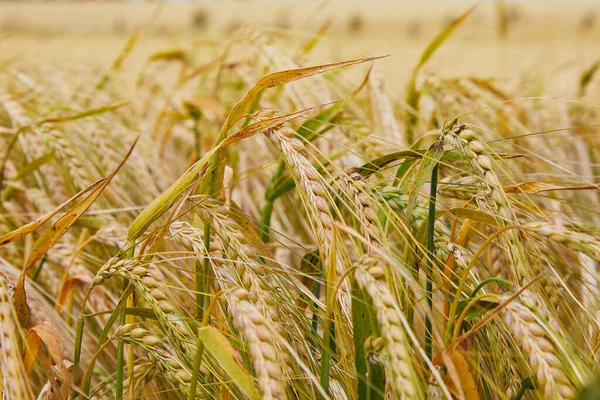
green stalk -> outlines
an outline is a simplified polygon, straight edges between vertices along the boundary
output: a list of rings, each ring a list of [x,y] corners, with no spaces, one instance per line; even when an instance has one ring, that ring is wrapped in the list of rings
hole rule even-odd
[[[527,378],[526,378],[521,382],[521,386],[516,394],[514,398],[514,400],[521,400],[524,395],[526,391],[530,389],[533,390],[536,388],[534,378],[535,377],[531,376]]]
[[[318,324],[319,320],[317,312],[317,304],[316,302],[313,303],[312,332],[314,338],[318,337]],[[320,297],[322,274],[320,274],[315,286],[315,298],[319,299]],[[313,355],[316,354],[316,344],[314,339],[311,344],[311,348]]]
[[[331,262],[326,271],[325,287],[326,309],[324,321],[323,338],[323,345],[321,353],[322,357],[320,375],[320,381],[323,391],[327,393],[329,386],[330,364],[331,355],[334,351],[332,348],[332,341],[334,333],[334,326],[333,322],[335,301],[337,289],[335,284],[336,280],[336,268],[335,270],[336,260],[335,239],[334,237],[330,257]],[[342,277],[340,283],[343,281],[344,277]],[[319,395],[320,399],[323,396]]]
[[[368,399],[367,390],[367,380],[370,376],[368,368],[364,346],[364,341],[369,334],[367,320],[367,313],[368,311],[363,303],[363,299],[359,290],[357,283],[353,281],[352,288],[352,314],[354,334],[355,360],[358,382],[358,399]]]
[[[324,321],[324,333],[322,353],[321,371],[320,382],[324,392],[328,392],[329,384],[329,380],[330,360],[332,351],[331,346],[331,342],[333,330],[334,327],[330,312],[332,312],[331,308],[328,304],[327,309],[327,313],[326,317]]]
[[[274,202],[269,200],[268,199],[262,210],[261,222],[260,227],[260,237],[262,241],[266,243],[270,241],[270,228],[272,212],[273,212]]]
[[[514,398],[514,400],[521,400],[524,394],[527,389],[526,387],[522,386],[521,386],[516,394]]]
[[[192,375],[188,400],[194,400],[196,397],[196,391],[200,369],[204,350],[204,344],[200,338],[200,336],[198,333],[198,339],[196,345],[196,350],[192,370]],[[207,308],[201,324],[201,328],[208,326],[209,321],[209,317],[212,309],[216,303],[220,295],[226,291],[221,290],[215,294]]]
[[[196,392],[199,374],[204,348],[204,343],[198,338],[196,346],[196,350],[194,358],[194,361],[192,369],[192,378],[190,384],[190,388],[188,398],[188,400],[194,400],[196,397]]]
[[[47,260],[47,254],[44,254],[41,259],[39,265],[38,269],[34,272],[34,274],[32,278],[32,281],[35,282],[39,276],[40,273],[43,267]]]
[[[202,271],[204,270],[203,263],[196,258],[194,261],[195,281],[195,288],[196,294],[195,292],[196,302],[196,319],[201,319],[202,317],[203,292]],[[206,227],[204,233],[206,236]]]
[[[432,171],[431,179],[429,208],[428,213],[428,242],[427,244],[428,256],[426,264],[426,291],[428,310],[431,313],[433,304],[432,294],[433,288],[432,277],[434,258],[434,238],[435,218],[438,171],[438,164],[436,163]],[[427,314],[425,322],[425,337],[424,346],[427,360],[432,360],[432,328],[430,316]],[[428,363],[425,361],[425,369],[428,370]]]
[[[74,345],[73,368],[74,380],[74,384],[77,385],[79,377],[79,366],[81,355],[81,349],[83,337],[84,327],[85,326],[84,317],[85,307],[90,294],[93,287],[90,287],[85,294],[82,304],[79,316],[77,322],[75,340]],[[78,393],[75,389],[74,391],[73,389],[71,397],[73,400],[77,397]]]
[[[393,185],[394,186],[398,187],[403,181],[404,183],[404,178],[406,174],[412,166],[417,160],[418,159],[406,159],[397,169]]]
[[[115,392],[116,392],[115,399],[118,400],[123,400],[123,393],[124,371],[124,341],[120,340],[119,339],[118,343],[116,359],[117,359],[116,373]],[[126,307],[124,307],[120,314],[119,321],[120,326],[126,324]],[[123,294],[128,290],[129,283],[126,279],[123,286]]]
[[[120,340],[118,342],[117,352],[116,359],[117,357],[116,375],[115,390],[116,394],[115,397],[116,400],[123,400],[123,393],[124,371],[124,341]],[[127,300],[125,298],[125,306],[121,312],[119,319],[119,324],[122,325],[126,324],[126,320],[127,316],[126,309]],[[134,256],[135,248],[133,245],[127,252],[126,257],[131,258]],[[125,279],[122,293],[126,293],[130,285],[129,281]]]
[[[197,154],[196,156],[196,160],[199,160],[201,157],[201,146],[202,148],[201,141],[201,134],[199,128],[199,123],[200,119],[198,118],[194,118],[194,124],[193,128],[195,140],[196,150]]]
[[[208,302],[209,279],[210,263],[208,254],[210,247],[210,226],[205,224],[204,231],[204,248],[207,253],[203,261],[201,270],[200,267],[200,262],[196,261],[196,304],[197,308],[196,317],[198,320],[202,320],[204,315],[203,314]]]
[[[270,194],[273,189],[275,184],[280,178],[283,174],[285,170],[285,164],[282,160],[279,164],[276,172],[271,179],[266,189],[265,194],[265,198],[268,200],[263,208],[262,213],[260,229],[260,237],[262,241],[266,243],[271,240],[270,235],[270,229],[271,219],[274,203],[274,199],[269,199]]]
[[[365,400],[384,400],[385,384],[385,379],[384,366],[370,363],[368,365],[369,386]]]
[[[122,310],[127,310],[126,304],[128,299],[129,295],[133,292],[134,288],[131,284],[128,288],[121,296],[119,302],[111,314],[98,340],[99,345],[107,340],[110,331],[116,320],[121,314]],[[91,374],[87,374],[87,380],[81,382],[84,386],[84,394],[89,395],[91,388]],[[93,371],[95,360],[92,360],[88,369]],[[89,317],[94,316],[94,314],[87,316]]]
[[[90,361],[90,364],[87,369],[84,375],[83,376],[82,382],[87,382],[91,380],[91,377],[95,363],[97,359],[102,352],[111,342],[111,340],[105,340],[98,348],[97,350]],[[89,391],[85,394],[89,394]]]
[[[498,277],[493,277],[484,280],[476,287],[470,295],[471,298],[475,297],[478,292],[486,285],[493,282],[496,282],[504,284],[510,286],[513,284],[509,281]]]
[[[368,362],[364,347],[365,338],[373,334],[378,335],[377,328],[376,318],[366,300],[364,295],[360,290],[355,281],[352,285],[352,312],[354,335],[355,357],[355,362],[358,380],[358,400],[384,400],[382,395],[385,391],[385,375],[383,371],[383,366],[372,364]]]

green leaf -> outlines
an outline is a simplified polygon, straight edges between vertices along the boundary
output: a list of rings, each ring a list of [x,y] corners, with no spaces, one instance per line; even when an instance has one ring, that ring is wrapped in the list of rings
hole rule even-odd
[[[597,60],[592,66],[583,73],[580,79],[580,96],[586,95],[585,94],[585,90],[586,92],[587,87],[592,80],[595,74],[600,66],[600,60]]]
[[[234,349],[223,334],[217,329],[211,326],[206,326],[198,330],[198,336],[208,351],[217,361],[221,367],[231,378],[246,396],[252,400],[260,400],[260,395],[252,378],[244,368],[235,361],[234,356]]]
[[[254,102],[263,91],[269,88],[275,87],[307,77],[314,75],[323,73],[334,69],[366,62],[382,58],[382,56],[351,60],[330,64],[326,64],[310,67],[276,72],[266,76],[259,80],[231,110],[223,126],[222,131],[226,133],[234,124],[246,114]]]
[[[320,136],[317,132],[322,125],[327,124],[337,116],[347,104],[347,100],[343,100],[334,104],[330,107],[323,111],[318,115],[314,118],[308,120],[297,130],[298,136],[302,137],[307,141],[311,142]]]
[[[144,307],[130,307],[125,309],[125,313],[128,315],[132,315],[138,317],[146,319],[156,320],[158,319],[153,309]],[[102,315],[112,314],[114,310],[105,310],[107,311],[102,311],[90,314],[85,315],[86,318],[93,318]]]
[[[593,378],[589,382],[577,395],[576,400],[596,400],[600,398],[600,373],[597,372]]]
[[[126,290],[122,293],[118,304],[114,309],[109,311],[110,315],[105,326],[98,339],[98,343],[97,350],[98,351],[107,338],[110,333],[113,326],[116,321],[121,315],[123,308],[126,308],[127,300],[130,294],[134,291],[134,285],[129,285]],[[82,382],[85,388],[84,390],[85,394],[89,394],[90,388],[91,378],[90,374],[85,382]],[[82,344],[82,343],[78,341],[75,346],[81,346]],[[78,360],[73,364],[78,365]],[[93,369],[93,364],[89,367]],[[83,318],[81,322],[83,325]],[[77,336],[80,338],[80,335]],[[95,363],[95,360],[92,361]]]
[[[473,220],[484,224],[490,226],[498,226],[498,219],[495,217],[481,211],[458,207],[460,208],[453,208],[446,211],[449,213],[458,217]]]
[[[72,115],[61,117],[47,118],[37,122],[38,126],[45,123],[62,123],[77,120],[96,115],[114,111],[130,103],[129,101],[119,102],[120,103],[113,104],[91,109],[76,113]]]
[[[361,166],[356,168],[356,172],[360,173],[365,178],[387,166],[399,160],[417,160],[423,158],[427,151],[425,150],[404,150],[406,151],[393,152],[377,158],[366,163]],[[444,152],[440,160],[450,161],[453,160],[463,160],[467,159],[465,156],[453,150]],[[499,154],[491,153],[482,153],[491,156],[489,157],[504,159],[511,159],[523,157],[521,154],[509,154],[503,153]],[[403,174],[406,171],[402,171]]]
[[[26,263],[18,279],[15,289],[14,303],[21,326],[25,328],[29,326],[31,320],[25,290],[25,279],[28,269],[40,259],[69,229],[85,212],[94,202],[122,167],[131,154],[137,142],[137,138],[123,160],[118,166],[113,173],[98,182],[98,183],[88,196],[61,217],[35,241],[30,252]]]
[[[477,301],[467,312],[464,319],[467,321],[478,318],[497,307],[501,304],[500,300],[491,297],[487,297]],[[472,300],[471,298],[460,301],[457,309],[459,315]]]
[[[15,177],[14,180],[22,179],[25,176],[40,168],[43,165],[53,160],[55,155],[52,153],[48,153],[35,159],[28,163],[23,166]]]
[[[409,193],[409,197],[406,209],[406,218],[407,224],[409,227],[412,216],[412,212],[416,203],[422,187],[430,176],[434,168],[442,157],[444,153],[443,147],[439,142],[435,142],[425,154],[424,154],[416,176]]]
[[[12,242],[20,239],[35,231],[71,202],[82,196],[87,192],[95,190],[99,186],[103,184],[106,179],[106,177],[97,181],[70,198],[54,209],[33,221],[15,230],[0,236],[0,248]]]
[[[425,63],[430,59],[435,52],[450,36],[454,32],[457,27],[461,25],[468,16],[477,8],[478,4],[475,4],[468,9],[464,13],[453,20],[447,25],[444,28],[428,45],[423,52],[419,61],[415,69],[420,70]]]

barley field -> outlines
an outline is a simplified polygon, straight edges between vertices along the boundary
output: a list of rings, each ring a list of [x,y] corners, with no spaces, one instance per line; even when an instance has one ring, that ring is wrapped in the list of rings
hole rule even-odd
[[[593,2],[345,2],[271,2],[249,1],[175,4],[94,2],[0,2],[0,367],[2,399],[570,399],[600,399],[600,44],[600,4]]]

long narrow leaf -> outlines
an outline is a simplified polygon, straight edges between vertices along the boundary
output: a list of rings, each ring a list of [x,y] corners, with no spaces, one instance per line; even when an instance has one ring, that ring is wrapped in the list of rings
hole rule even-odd
[[[217,329],[211,326],[207,326],[198,330],[198,336],[206,348],[236,384],[249,399],[254,400],[260,399],[260,395],[252,379],[246,370],[236,362],[233,356],[234,350],[223,334]]]
[[[15,306],[22,327],[28,327],[31,321],[25,290],[25,279],[28,269],[40,259],[68,230],[85,212],[94,202],[122,167],[131,154],[137,142],[137,138],[126,155],[115,171],[97,185],[88,196],[70,210],[40,236],[34,243],[25,265],[20,275],[15,288],[15,294],[14,298]]]

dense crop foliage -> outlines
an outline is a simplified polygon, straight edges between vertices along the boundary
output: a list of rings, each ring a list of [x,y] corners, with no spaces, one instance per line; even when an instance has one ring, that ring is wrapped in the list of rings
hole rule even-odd
[[[225,398],[274,399],[575,398],[588,385],[581,398],[594,398],[593,386],[600,348],[600,248],[598,178],[600,108],[594,104],[595,68],[582,72],[578,99],[545,98],[539,82],[435,76],[420,69],[469,13],[448,24],[425,50],[401,101],[395,105],[387,95],[376,57],[323,65],[309,61],[320,34],[296,51],[266,34],[246,28],[235,33],[229,47],[217,51],[211,62],[198,62],[202,44],[157,52],[145,63],[132,92],[126,89],[124,65],[139,36],[135,35],[108,71],[76,66],[64,71],[47,65],[2,64],[7,85],[0,92],[0,349],[3,398]],[[347,69],[362,70],[363,82],[348,83]]]

